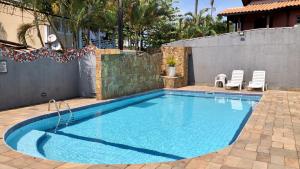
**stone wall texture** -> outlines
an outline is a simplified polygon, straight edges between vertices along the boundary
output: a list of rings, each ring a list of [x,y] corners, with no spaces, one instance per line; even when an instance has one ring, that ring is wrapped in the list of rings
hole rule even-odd
[[[120,54],[120,50],[118,49],[98,49],[95,51],[96,59],[96,65],[95,74],[96,92],[96,97],[99,101],[100,100],[103,98],[102,95],[102,77],[101,73],[102,73],[101,61],[102,55],[118,55]]]
[[[101,56],[103,54],[120,54],[120,50],[118,49],[96,49],[95,52],[96,57],[97,56]]]
[[[162,76],[164,88],[179,88],[183,86],[182,83],[183,85],[183,77],[174,77]]]
[[[93,54],[91,54],[80,59],[79,62],[79,86],[80,96],[83,97],[95,97],[96,95],[96,87],[97,89],[96,82],[96,60],[97,56],[101,56],[103,54],[120,54],[120,50],[118,49],[95,49],[95,55]]]
[[[96,91],[97,99],[107,99],[136,93],[154,89],[161,88],[162,86],[162,81],[160,76],[161,70],[162,54],[152,54],[131,52],[131,53],[114,54],[108,55],[102,54],[101,56],[97,56],[96,61]]]
[[[191,56],[192,51],[190,47],[176,46],[163,46],[161,49],[163,54],[162,63],[162,71],[166,73],[168,72],[167,58],[172,57],[174,57],[176,61],[176,76],[179,77],[176,81],[176,83],[178,84],[174,85],[178,87],[187,86],[188,82],[188,59],[190,54]],[[165,79],[166,84],[168,80],[168,79],[169,78]],[[165,87],[168,87],[170,85],[165,85]]]

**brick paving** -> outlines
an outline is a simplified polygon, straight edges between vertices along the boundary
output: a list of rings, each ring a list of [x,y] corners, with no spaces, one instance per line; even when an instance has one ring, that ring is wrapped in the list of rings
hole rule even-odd
[[[240,169],[299,169],[300,157],[300,92],[284,91],[270,90],[265,92],[260,102],[257,106],[236,142],[230,146],[220,151],[195,158],[166,163],[161,163],[138,165],[88,165],[60,162],[41,159],[32,157],[13,151],[4,144],[2,136],[6,129],[15,124],[29,118],[47,113],[47,104],[43,104],[14,109],[0,112],[0,169],[51,169],[55,168],[60,169]],[[75,107],[89,104],[99,102],[94,99],[72,99],[67,101],[71,107]],[[224,89],[199,86],[189,86],[180,89],[187,90],[222,91]],[[238,92],[229,90],[228,92]]]

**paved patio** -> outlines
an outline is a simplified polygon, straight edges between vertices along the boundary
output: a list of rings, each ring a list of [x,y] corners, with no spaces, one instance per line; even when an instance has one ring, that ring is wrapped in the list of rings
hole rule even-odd
[[[50,169],[54,168],[61,169],[73,169],[77,168],[99,169],[105,168],[118,169],[193,169],[235,169],[239,168],[252,169],[299,169],[300,157],[300,92],[294,92],[269,90],[265,92],[260,102],[251,116],[240,136],[236,142],[227,148],[221,151],[192,159],[188,159],[167,163],[161,163],[141,165],[87,165],[59,162],[30,157],[14,151],[10,149],[4,144],[2,136],[6,129],[15,124],[29,118],[47,113],[48,104],[44,104],[9,110],[0,112],[0,169]],[[99,102],[94,99],[73,99],[67,101],[71,107],[75,107],[89,104]],[[199,86],[188,86],[180,89],[187,90],[222,91],[224,89]],[[232,93],[237,91],[228,91]]]

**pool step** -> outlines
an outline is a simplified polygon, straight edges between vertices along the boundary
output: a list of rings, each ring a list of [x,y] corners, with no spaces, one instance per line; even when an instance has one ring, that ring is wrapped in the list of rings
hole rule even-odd
[[[142,152],[138,152],[134,149],[127,148],[126,145],[118,144],[113,142],[102,140],[97,138],[82,136],[71,133],[61,131],[57,131],[57,133],[47,132],[47,139],[43,139],[42,144],[40,151],[45,153],[48,159],[57,160],[61,161],[63,159],[67,161],[77,159],[77,162],[86,163],[99,163],[99,158],[105,163],[110,163],[110,161],[121,161],[128,156],[139,155],[139,157],[144,156],[149,157],[153,156]],[[89,152],[82,155],[83,150]],[[59,156],[56,155],[59,154]]]
[[[46,132],[37,130],[33,130],[27,133],[18,141],[17,146],[17,150],[26,154],[37,157],[43,158],[42,154],[39,151],[38,147],[39,143],[46,134]]]

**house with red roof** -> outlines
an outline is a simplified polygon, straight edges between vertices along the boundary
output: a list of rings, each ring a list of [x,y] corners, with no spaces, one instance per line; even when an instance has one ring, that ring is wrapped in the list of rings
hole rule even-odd
[[[235,26],[235,30],[238,31],[253,29],[262,28],[286,27],[291,27],[297,24],[300,24],[300,0],[242,0],[244,6],[242,7],[229,8],[222,11],[219,15],[227,17],[228,22],[231,21]]]

